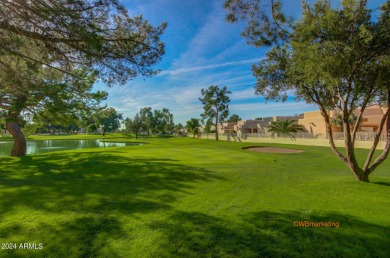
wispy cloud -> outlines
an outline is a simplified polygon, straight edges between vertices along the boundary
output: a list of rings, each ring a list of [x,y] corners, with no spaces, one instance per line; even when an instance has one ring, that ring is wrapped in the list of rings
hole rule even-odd
[[[249,89],[239,90],[232,91],[232,93],[230,97],[232,101],[236,101],[240,100],[253,98],[257,97],[254,93],[254,89],[252,88],[247,88]]]
[[[222,67],[239,65],[253,63],[259,61],[259,59],[249,59],[247,60],[233,61],[217,64],[198,66],[191,67],[185,68],[180,68],[168,70],[163,71],[159,73],[160,76],[169,75],[176,75],[178,74],[191,72],[204,70]]]
[[[163,36],[166,46],[166,54],[158,67],[162,72],[157,76],[150,78],[137,78],[129,82],[123,87],[105,88],[97,88],[109,91],[108,105],[114,107],[126,117],[132,117],[143,107],[149,106],[156,109],[168,108],[174,115],[175,123],[183,123],[192,117],[199,117],[202,112],[203,108],[199,100],[201,89],[212,85],[227,86],[232,92],[231,96],[230,113],[236,113],[245,119],[277,115],[286,115],[305,112],[309,107],[304,103],[289,102],[285,103],[272,103],[264,104],[264,99],[255,95],[253,87],[257,81],[250,70],[251,64],[259,62],[264,56],[266,49],[256,49],[246,45],[245,40],[239,36],[242,29],[242,24],[226,24],[225,19],[225,13],[222,6],[224,0],[204,0],[190,1],[166,0],[135,0],[125,2],[126,7],[131,8],[131,14],[142,14],[154,24],[158,24],[162,21],[168,21],[168,27]]]
[[[242,48],[245,44],[245,40],[239,37],[240,31],[243,29],[236,24],[228,24],[225,20],[225,16],[226,14],[222,6],[223,2],[220,0],[216,0],[210,1],[212,9],[207,12],[202,25],[193,36],[187,45],[187,49],[180,54],[179,57],[172,61],[171,70],[192,68],[194,66],[203,66],[209,64],[217,64],[240,57],[242,59],[249,59],[249,57],[242,52]]]

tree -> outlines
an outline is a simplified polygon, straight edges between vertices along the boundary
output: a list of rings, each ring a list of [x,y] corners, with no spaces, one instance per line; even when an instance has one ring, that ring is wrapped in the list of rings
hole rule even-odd
[[[46,131],[51,134],[61,133],[73,133],[79,131],[82,127],[86,128],[90,123],[91,119],[96,110],[101,109],[99,106],[100,100],[96,101],[96,98],[89,95],[86,91],[83,95],[76,98],[74,94],[66,96],[61,100],[58,98],[51,102],[48,101],[44,107],[33,114],[33,122],[36,124],[41,124],[38,131]],[[106,93],[105,93],[99,97],[105,99]],[[92,97],[93,101],[87,100]],[[95,120],[92,122],[96,124]],[[72,89],[73,92],[76,89]],[[89,128],[93,130],[93,127]]]
[[[293,26],[293,19],[285,15],[282,11],[282,5],[280,0],[226,0],[224,6],[228,13],[226,17],[227,21],[233,23],[244,20],[248,20],[247,25],[241,35],[247,39],[247,43],[251,44],[257,47],[264,46],[270,46],[274,44],[278,44],[281,42],[289,40],[290,36],[290,31]]]
[[[165,132],[171,134],[173,132],[174,126],[173,114],[171,114],[167,108],[163,108],[162,110],[163,122],[164,120],[163,127]]]
[[[68,75],[41,65],[36,65],[23,59],[18,56],[4,55],[0,61],[0,109],[4,114],[6,122],[6,129],[13,137],[15,141],[14,146],[11,152],[11,156],[22,156],[26,155],[26,139],[20,127],[22,122],[22,115],[41,116],[50,113],[54,116],[65,116],[65,114],[79,114],[85,111],[90,106],[96,105],[108,95],[104,92],[91,93],[92,86],[96,78],[94,74],[90,70],[73,67],[72,73],[77,75],[77,77]],[[25,48],[23,51],[42,59],[42,53],[38,53],[38,50],[32,46],[31,48]]]
[[[163,133],[165,129],[165,121],[164,116],[161,110],[155,109],[152,114],[153,115],[152,118],[153,123],[152,132],[153,134],[157,133]]]
[[[6,132],[6,113],[5,111],[0,109],[0,128],[2,136],[4,131],[4,135]]]
[[[336,117],[331,120],[331,124],[339,127],[341,132],[345,131],[344,130],[343,125],[343,118],[341,114],[338,114]],[[353,113],[350,113],[348,118],[348,122],[350,125],[350,127],[353,127],[357,120],[357,116]],[[359,126],[362,123],[363,119],[361,116],[359,123]]]
[[[143,107],[139,112],[142,122],[144,126],[144,130],[147,132],[148,136],[151,134],[154,128],[154,118],[153,114],[152,109],[151,107]]]
[[[388,156],[390,149],[390,46],[390,2],[386,2],[379,8],[378,17],[373,19],[374,11],[367,9],[367,1],[361,0],[342,1],[340,9],[332,9],[330,1],[320,0],[312,5],[303,1],[303,11],[301,19],[295,22],[293,26],[287,29],[280,27],[270,34],[274,40],[268,43],[275,45],[267,54],[266,58],[252,68],[257,78],[256,94],[264,95],[267,100],[279,100],[286,101],[288,92],[293,92],[297,99],[302,99],[309,103],[313,103],[318,106],[325,121],[326,131],[330,146],[335,155],[349,167],[358,181],[369,182],[369,176]],[[382,117],[371,148],[365,161],[359,163],[355,154],[355,143],[356,135],[362,115],[367,106],[373,104],[378,104],[383,107],[384,113]],[[344,132],[345,155],[336,148],[333,138],[329,110],[337,109],[341,115]],[[374,159],[374,154],[382,132],[386,127],[387,139],[384,150]],[[356,122],[351,126],[349,120],[350,115],[358,109]],[[267,35],[267,31],[258,27],[254,32],[258,35]],[[282,29],[288,32],[286,37],[278,37],[277,31]],[[242,14],[251,21],[256,18],[238,11],[236,15]],[[263,19],[257,18],[258,23]]]
[[[183,135],[183,130],[184,126],[180,123],[178,124],[175,126],[174,125],[175,134],[178,135]]]
[[[118,113],[114,108],[105,108],[101,110],[96,114],[98,123],[102,127],[103,135],[104,137],[106,132],[113,132],[120,127],[120,120],[122,120],[122,114]]]
[[[272,121],[270,125],[267,127],[269,132],[271,132],[273,136],[275,133],[278,137],[282,136],[285,137],[283,138],[288,137],[292,140],[296,139],[294,133],[296,133],[300,131],[302,131],[302,126],[297,123],[297,121],[288,119],[286,120],[276,121]]]
[[[153,128],[152,132],[155,133],[172,133],[173,127],[174,126],[173,119],[173,114],[171,114],[167,108],[163,108],[162,110],[155,109],[153,112],[153,116],[152,121]]]
[[[166,26],[166,22],[154,27],[140,16],[130,17],[124,7],[115,0],[99,0],[69,1],[55,0],[45,1],[41,0],[21,1],[5,0],[0,2],[0,30],[1,34],[0,47],[0,56],[5,55],[17,56],[34,64],[44,65],[71,75],[77,76],[70,67],[74,65],[93,68],[97,75],[107,84],[123,83],[139,74],[150,76],[157,72],[149,68],[160,61],[161,57],[164,53],[164,44],[159,40]],[[25,47],[39,48],[39,52],[46,54],[44,59],[37,58],[34,54],[21,50]]]
[[[44,124],[39,121],[34,120],[34,116],[30,113],[26,113],[20,120],[24,120],[21,123],[21,129],[24,135],[29,136],[36,133],[37,130]]]
[[[195,135],[199,133],[199,127],[201,126],[200,121],[200,120],[196,118],[192,118],[186,122],[186,127],[190,133],[193,133],[193,137],[195,138]]]
[[[237,122],[243,120],[238,116],[240,115],[234,114],[232,115],[228,118],[227,122]]]
[[[206,89],[201,89],[202,98],[199,99],[203,105],[204,111],[202,115],[201,115],[204,120],[211,119],[215,119],[216,137],[217,142],[218,140],[218,123],[223,121],[229,114],[229,105],[230,99],[227,95],[232,93],[228,91],[226,85],[222,88],[213,85]]]
[[[173,114],[171,114],[167,108],[163,108],[162,110],[155,109],[153,111],[151,107],[145,107],[140,110],[139,114],[144,126],[144,130],[148,133],[148,135],[156,133],[172,133],[174,127],[173,118]]]
[[[206,121],[202,120],[202,124],[204,124],[203,131],[204,132],[205,132],[207,136],[207,140],[209,135],[209,134],[214,131],[215,133],[215,130],[212,130],[213,123],[212,119],[207,119]]]
[[[130,132],[135,134],[137,140],[139,133],[143,131],[144,126],[143,122],[139,114],[136,114],[133,119],[127,118],[125,119],[125,123],[126,131]]]
[[[92,133],[95,134],[98,128],[96,124],[94,123],[90,124],[87,126],[87,131],[88,133]]]
[[[16,141],[10,155],[17,156],[26,156],[26,140],[20,128],[20,114],[25,111],[34,112],[42,107],[47,102],[46,108],[54,113],[55,109],[59,109],[63,113],[70,110],[59,107],[73,107],[73,112],[77,112],[76,102],[83,106],[85,100],[103,97],[89,93],[82,97],[87,92],[86,85],[91,85],[98,78],[110,86],[118,83],[122,84],[138,75],[151,76],[157,72],[150,68],[159,61],[164,52],[164,44],[159,40],[166,26],[165,22],[155,28],[140,16],[131,18],[122,6],[115,0],[66,1],[58,0],[42,1],[44,0],[16,1],[6,0],[0,2],[0,84],[0,108],[6,111],[6,127]]]

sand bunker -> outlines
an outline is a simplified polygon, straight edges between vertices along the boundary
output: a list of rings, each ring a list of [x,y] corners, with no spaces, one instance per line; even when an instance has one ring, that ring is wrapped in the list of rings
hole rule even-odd
[[[300,150],[284,148],[268,147],[254,146],[250,146],[248,147],[244,147],[243,149],[256,152],[269,153],[301,153],[304,151]]]

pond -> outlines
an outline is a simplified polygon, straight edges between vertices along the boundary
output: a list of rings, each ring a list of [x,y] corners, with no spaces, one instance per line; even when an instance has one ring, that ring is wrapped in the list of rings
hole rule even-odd
[[[39,140],[35,141],[27,141],[27,154],[36,154],[49,152],[63,150],[81,149],[88,148],[94,148],[115,147],[132,146],[143,145],[144,143],[133,142],[127,143],[111,142],[107,142],[100,140]],[[12,141],[0,141],[0,156],[9,156],[11,152],[14,142]]]

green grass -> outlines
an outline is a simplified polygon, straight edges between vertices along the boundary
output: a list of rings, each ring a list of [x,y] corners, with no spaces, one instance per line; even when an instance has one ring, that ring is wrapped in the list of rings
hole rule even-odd
[[[101,134],[72,134],[70,135],[33,135],[26,137],[30,140],[70,140],[89,139],[111,139],[121,138],[125,137],[121,134],[106,134],[106,137]]]
[[[273,154],[245,151],[240,148],[254,143],[233,143],[168,137],[164,138],[139,139],[150,144],[139,146],[56,152],[19,158],[2,157],[0,165],[0,238],[2,243],[43,243],[43,250],[0,250],[0,256],[8,257],[314,257],[390,257],[390,200],[390,162],[387,161],[372,174],[369,184],[355,181],[351,172],[325,147],[298,146],[288,145],[289,148],[301,149],[306,152],[294,154]],[[340,227],[294,227],[294,221],[340,222]],[[134,139],[116,135],[110,140],[121,141],[134,141]],[[367,150],[358,150],[357,154],[363,157]],[[282,145],[266,144],[270,146],[284,147]]]

